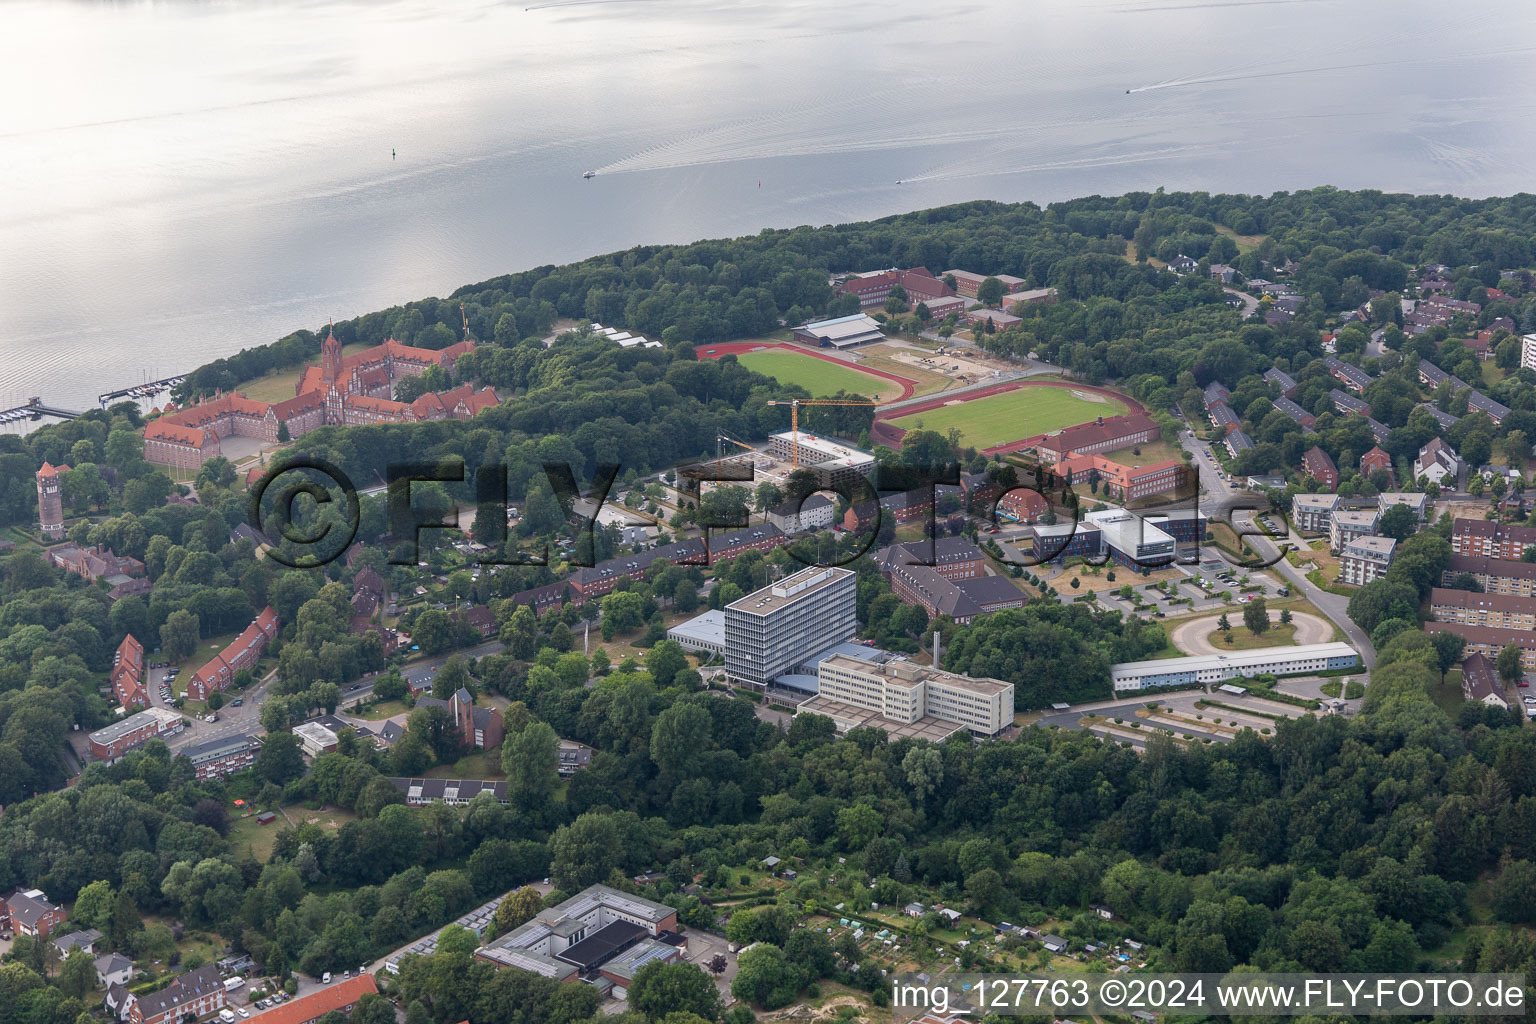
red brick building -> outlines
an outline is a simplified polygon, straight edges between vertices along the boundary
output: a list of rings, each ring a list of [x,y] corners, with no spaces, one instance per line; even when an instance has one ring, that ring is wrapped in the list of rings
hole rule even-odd
[[[125,636],[114,655],[114,661],[109,678],[111,686],[118,702],[124,708],[147,708],[150,702],[144,683],[145,660],[142,644],[130,634]]]
[[[64,909],[49,902],[40,889],[17,890],[0,903],[0,924],[17,934],[32,936],[39,939],[47,936],[67,919]]]
[[[877,555],[876,562],[884,576],[889,578],[895,568],[905,565],[921,565],[931,562],[927,567],[946,579],[952,581],[980,577],[985,574],[983,554],[977,546],[964,537],[950,536],[933,539],[932,546],[921,540],[889,546]]]
[[[181,733],[186,723],[179,714],[162,708],[150,707],[113,724],[91,733],[87,738],[90,751],[94,759],[111,762],[117,760],[130,750],[152,739]]]
[[[1451,543],[1453,554],[1521,561],[1528,547],[1536,544],[1536,528],[1492,521],[1458,517],[1453,524]]]
[[[1035,523],[1051,507],[1049,501],[1037,491],[1020,486],[1009,490],[1003,493],[996,503],[996,511],[999,516],[1025,523]]]
[[[1159,429],[1154,421],[1145,414],[1137,413],[1127,415],[1100,417],[1094,422],[1066,428],[1043,439],[1036,447],[1042,461],[1058,462],[1073,453],[1088,454],[1119,449],[1153,441],[1159,436]]]
[[[1393,466],[1391,456],[1378,446],[1374,446],[1360,457],[1359,468],[1362,475],[1368,476],[1377,469],[1385,469],[1389,474],[1393,474]]]
[[[859,298],[861,309],[882,307],[897,284],[904,290],[910,305],[955,295],[956,291],[923,267],[907,270],[891,270],[867,276],[851,278],[838,286],[837,294],[853,294]]]
[[[499,402],[493,390],[465,384],[448,392],[425,394],[409,404],[393,400],[395,383],[436,366],[451,374],[458,356],[474,349],[474,342],[465,340],[440,350],[418,349],[393,340],[344,358],[341,343],[331,332],[323,342],[321,365],[308,367],[297,384],[295,397],[275,404],[251,400],[237,392],[222,394],[182,410],[167,413],[145,427],[145,460],[189,470],[222,453],[220,439],[232,436],[254,437],[266,444],[276,444],[284,428],[291,439],[325,425],[361,425],[417,422],[450,418],[468,419]]]
[[[1339,477],[1335,463],[1329,455],[1317,446],[1312,446],[1303,456],[1303,471],[1317,481],[1319,486],[1330,491],[1336,489]]]
[[[234,675],[242,669],[254,668],[270,641],[278,633],[279,623],[276,611],[269,606],[222,652],[211,659],[193,675],[187,686],[187,698],[204,701],[210,693],[226,689],[232,683]]]
[[[1109,497],[1127,500],[1172,492],[1186,485],[1189,477],[1189,468],[1182,459],[1169,459],[1144,466],[1126,466],[1097,455],[1074,454],[1052,466],[1052,473],[1072,484],[1090,483],[1098,479]]]
[[[177,1024],[186,1018],[197,1018],[218,1012],[226,1006],[226,992],[216,964],[207,964],[179,976],[164,989],[138,997],[130,996],[128,1019],[131,1024]]]

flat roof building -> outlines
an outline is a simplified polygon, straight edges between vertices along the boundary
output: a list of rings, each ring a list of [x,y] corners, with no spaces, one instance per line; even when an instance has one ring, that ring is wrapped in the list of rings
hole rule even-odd
[[[1346,584],[1361,586],[1385,575],[1393,560],[1397,543],[1395,538],[1374,535],[1356,538],[1345,545],[1340,555],[1340,581]]]
[[[724,610],[712,609],[667,630],[667,637],[675,641],[687,651],[712,655],[723,656],[725,652],[725,626],[726,618]]]
[[[762,686],[801,662],[806,657],[853,636],[857,631],[855,572],[835,567],[809,567],[732,603],[725,608],[725,654],[727,675],[740,682]]]
[[[475,956],[499,967],[511,967],[562,980],[591,975],[639,944],[677,930],[677,913],[673,908],[602,885],[594,885],[554,907],[542,910],[531,920],[476,950]]]
[[[177,734],[183,730],[185,722],[181,715],[165,708],[151,707],[89,734],[88,741],[92,756],[99,760],[116,761],[128,751],[154,738]]]
[[[970,678],[902,659],[876,665],[837,654],[818,665],[819,695],[796,712],[823,714],[839,723],[840,732],[856,726],[874,726],[899,735],[922,735],[923,730],[935,728],[927,719],[937,720],[941,731],[951,725],[965,728],[976,737],[992,736],[1013,725],[1014,684],[990,678]],[[917,732],[899,733],[901,727],[917,728]]]
[[[1111,678],[1116,692],[1178,685],[1219,684],[1230,679],[1269,673],[1283,675],[1357,667],[1360,656],[1346,643],[1332,642],[1321,644],[1278,647],[1158,660],[1122,663],[1111,665]]]
[[[802,430],[797,438],[792,430],[770,435],[769,453],[781,461],[798,462],[801,467],[814,470],[818,474],[820,486],[827,487],[864,478],[871,472],[875,464],[874,456],[855,447]]]

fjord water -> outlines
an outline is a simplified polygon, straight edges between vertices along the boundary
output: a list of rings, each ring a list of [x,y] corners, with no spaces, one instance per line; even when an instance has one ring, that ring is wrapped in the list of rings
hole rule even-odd
[[[52,403],[86,409],[100,391],[187,369],[285,334],[512,271],[644,243],[756,232],[761,227],[845,222],[974,198],[1040,201],[1153,188],[1262,192],[1323,184],[1481,196],[1529,189],[1536,139],[1531,129],[1536,23],[1520,0],[1445,6],[1417,0],[979,0],[943,7],[912,3],[716,0],[579,0],[506,4],[467,0],[84,3],[16,0],[0,9],[0,409],[37,393]]]

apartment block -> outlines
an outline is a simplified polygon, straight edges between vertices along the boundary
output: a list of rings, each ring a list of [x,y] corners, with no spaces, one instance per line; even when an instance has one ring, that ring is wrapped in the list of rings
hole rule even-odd
[[[1379,536],[1364,536],[1354,539],[1345,545],[1340,554],[1340,581],[1346,584],[1361,586],[1383,576],[1392,563],[1397,543],[1395,538]]]
[[[1451,539],[1452,550],[1456,554],[1518,561],[1522,559],[1527,548],[1536,544],[1536,528],[1479,519],[1457,518],[1453,524]]]
[[[1470,625],[1525,630],[1536,630],[1536,597],[1489,593],[1436,587],[1431,590],[1430,609],[1435,620]]]
[[[1334,552],[1339,552],[1356,539],[1375,534],[1379,523],[1380,513],[1373,509],[1368,510],[1336,510],[1333,514],[1329,528],[1330,546]]]

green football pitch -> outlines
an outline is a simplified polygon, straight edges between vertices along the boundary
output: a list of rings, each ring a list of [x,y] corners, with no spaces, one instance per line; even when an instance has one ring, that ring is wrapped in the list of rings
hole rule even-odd
[[[907,429],[924,429],[947,433],[952,427],[960,430],[962,446],[984,449],[1093,420],[1097,417],[1124,414],[1128,408],[1119,401],[1086,392],[1076,392],[1068,386],[1026,386],[1008,392],[916,413],[890,421],[895,425]]]
[[[739,354],[737,358],[741,364],[751,370],[774,378],[784,384],[801,385],[814,396],[832,396],[840,390],[882,401],[902,394],[902,387],[896,382],[864,373],[817,357],[784,350],[766,350]]]

